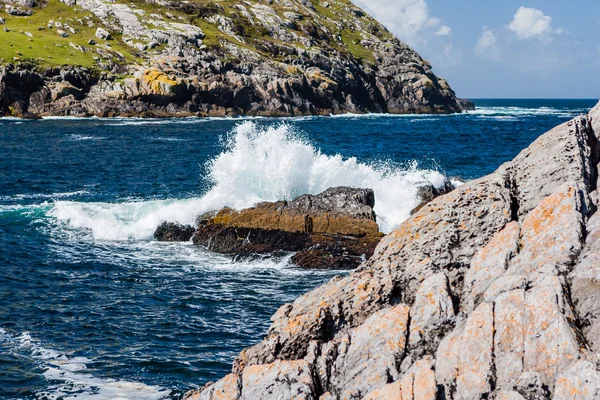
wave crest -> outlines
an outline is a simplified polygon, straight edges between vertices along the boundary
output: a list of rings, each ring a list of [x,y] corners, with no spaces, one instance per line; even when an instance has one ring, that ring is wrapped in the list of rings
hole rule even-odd
[[[381,231],[388,232],[397,224],[408,218],[411,210],[419,203],[417,192],[419,187],[427,184],[442,187],[446,178],[438,171],[419,168],[414,162],[405,167],[385,162],[374,164],[361,163],[354,157],[324,154],[287,124],[263,127],[249,120],[238,125],[226,138],[223,152],[207,163],[207,179],[213,186],[203,197],[190,199],[118,203],[89,203],[58,201],[51,212],[53,216],[72,227],[90,229],[96,239],[113,240],[150,239],[156,227],[165,220],[191,225],[198,214],[227,206],[237,209],[248,208],[261,201],[288,200],[302,194],[317,194],[330,187],[343,186],[374,189],[376,202],[375,209]]]

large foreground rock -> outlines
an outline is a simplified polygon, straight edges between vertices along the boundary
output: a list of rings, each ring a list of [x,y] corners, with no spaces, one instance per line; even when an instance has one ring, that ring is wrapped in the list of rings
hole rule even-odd
[[[239,353],[230,376],[192,395],[200,399],[230,398],[300,399],[600,399],[600,269],[600,228],[597,191],[599,158],[600,104],[587,116],[579,117],[546,133],[515,158],[490,175],[468,183],[430,202],[380,242],[373,257],[350,275],[336,278],[279,309],[264,341]]]

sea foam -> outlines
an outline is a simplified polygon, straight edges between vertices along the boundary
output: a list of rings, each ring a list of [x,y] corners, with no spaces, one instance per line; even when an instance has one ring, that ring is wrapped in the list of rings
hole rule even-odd
[[[45,348],[27,332],[16,335],[0,328],[0,345],[10,349],[11,354],[20,357],[24,357],[35,361],[43,371],[44,378],[52,384],[35,394],[37,398],[63,400],[73,399],[108,400],[120,399],[125,400],[156,400],[168,398],[170,394],[169,390],[156,386],[151,386],[138,382],[95,377],[88,370],[88,365],[93,361],[85,357],[73,357],[65,353],[52,349]]]
[[[419,203],[417,192],[419,187],[428,183],[441,188],[446,178],[439,171],[419,168],[416,162],[404,167],[385,162],[370,164],[359,162],[356,158],[325,154],[287,124],[261,126],[251,121],[241,123],[225,138],[223,151],[207,164],[207,176],[202,177],[211,183],[211,189],[199,198],[115,203],[87,203],[67,201],[57,201],[50,213],[61,223],[73,228],[89,230],[96,239],[109,240],[149,239],[158,225],[166,220],[190,225],[198,214],[227,206],[237,209],[249,207],[259,202],[291,199],[302,194],[317,194],[330,187],[343,186],[374,189],[375,193],[377,220],[383,232],[389,232],[394,226],[408,218],[411,210]]]

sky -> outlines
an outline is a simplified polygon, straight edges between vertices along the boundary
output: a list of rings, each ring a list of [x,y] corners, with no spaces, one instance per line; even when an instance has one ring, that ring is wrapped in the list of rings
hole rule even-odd
[[[446,79],[461,98],[600,98],[600,0],[352,0],[359,6],[369,12],[400,39],[411,46],[425,59],[431,62],[435,74]]]

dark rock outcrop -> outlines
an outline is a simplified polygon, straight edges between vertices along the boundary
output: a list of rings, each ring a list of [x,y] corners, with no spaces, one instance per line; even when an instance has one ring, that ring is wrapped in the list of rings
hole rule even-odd
[[[597,329],[600,324],[598,301],[600,278],[598,169],[600,158],[600,103],[589,115],[579,117],[548,132],[491,175],[467,183],[427,204],[380,242],[373,257],[348,276],[336,278],[277,310],[264,341],[239,353],[230,374],[200,391],[190,392],[189,399],[407,399],[600,399],[600,357]]]
[[[310,240],[307,244],[304,249],[293,255],[291,260],[294,264],[303,268],[314,269],[355,269],[363,262],[372,256],[377,245],[381,239],[380,235],[375,236],[359,237],[340,235],[311,235]]]
[[[418,189],[417,196],[421,200],[420,204],[411,211],[411,215],[417,212],[421,209],[427,204],[436,198],[442,195],[450,192],[455,189],[455,187],[450,180],[446,180],[441,188],[438,188],[431,184],[423,186]]]
[[[368,189],[356,189],[339,187],[329,189],[319,195],[303,195],[289,202],[263,203],[251,208],[239,211],[226,208],[209,218],[203,217],[193,238],[194,243],[216,252],[233,255],[237,259],[251,257],[255,255],[282,252],[297,252],[291,260],[301,267],[335,269],[354,268],[372,255],[375,247],[381,238],[373,209],[375,200],[373,191]]]
[[[185,225],[174,223],[165,222],[156,229],[154,234],[154,238],[159,241],[168,242],[186,242],[190,240],[193,236],[195,232],[195,228],[189,225]]]
[[[0,69],[0,116],[3,111],[8,114],[22,116],[28,113],[30,102],[30,98],[32,94],[41,90],[44,85],[44,78],[36,72],[26,68],[25,69],[12,66],[8,66]]]

